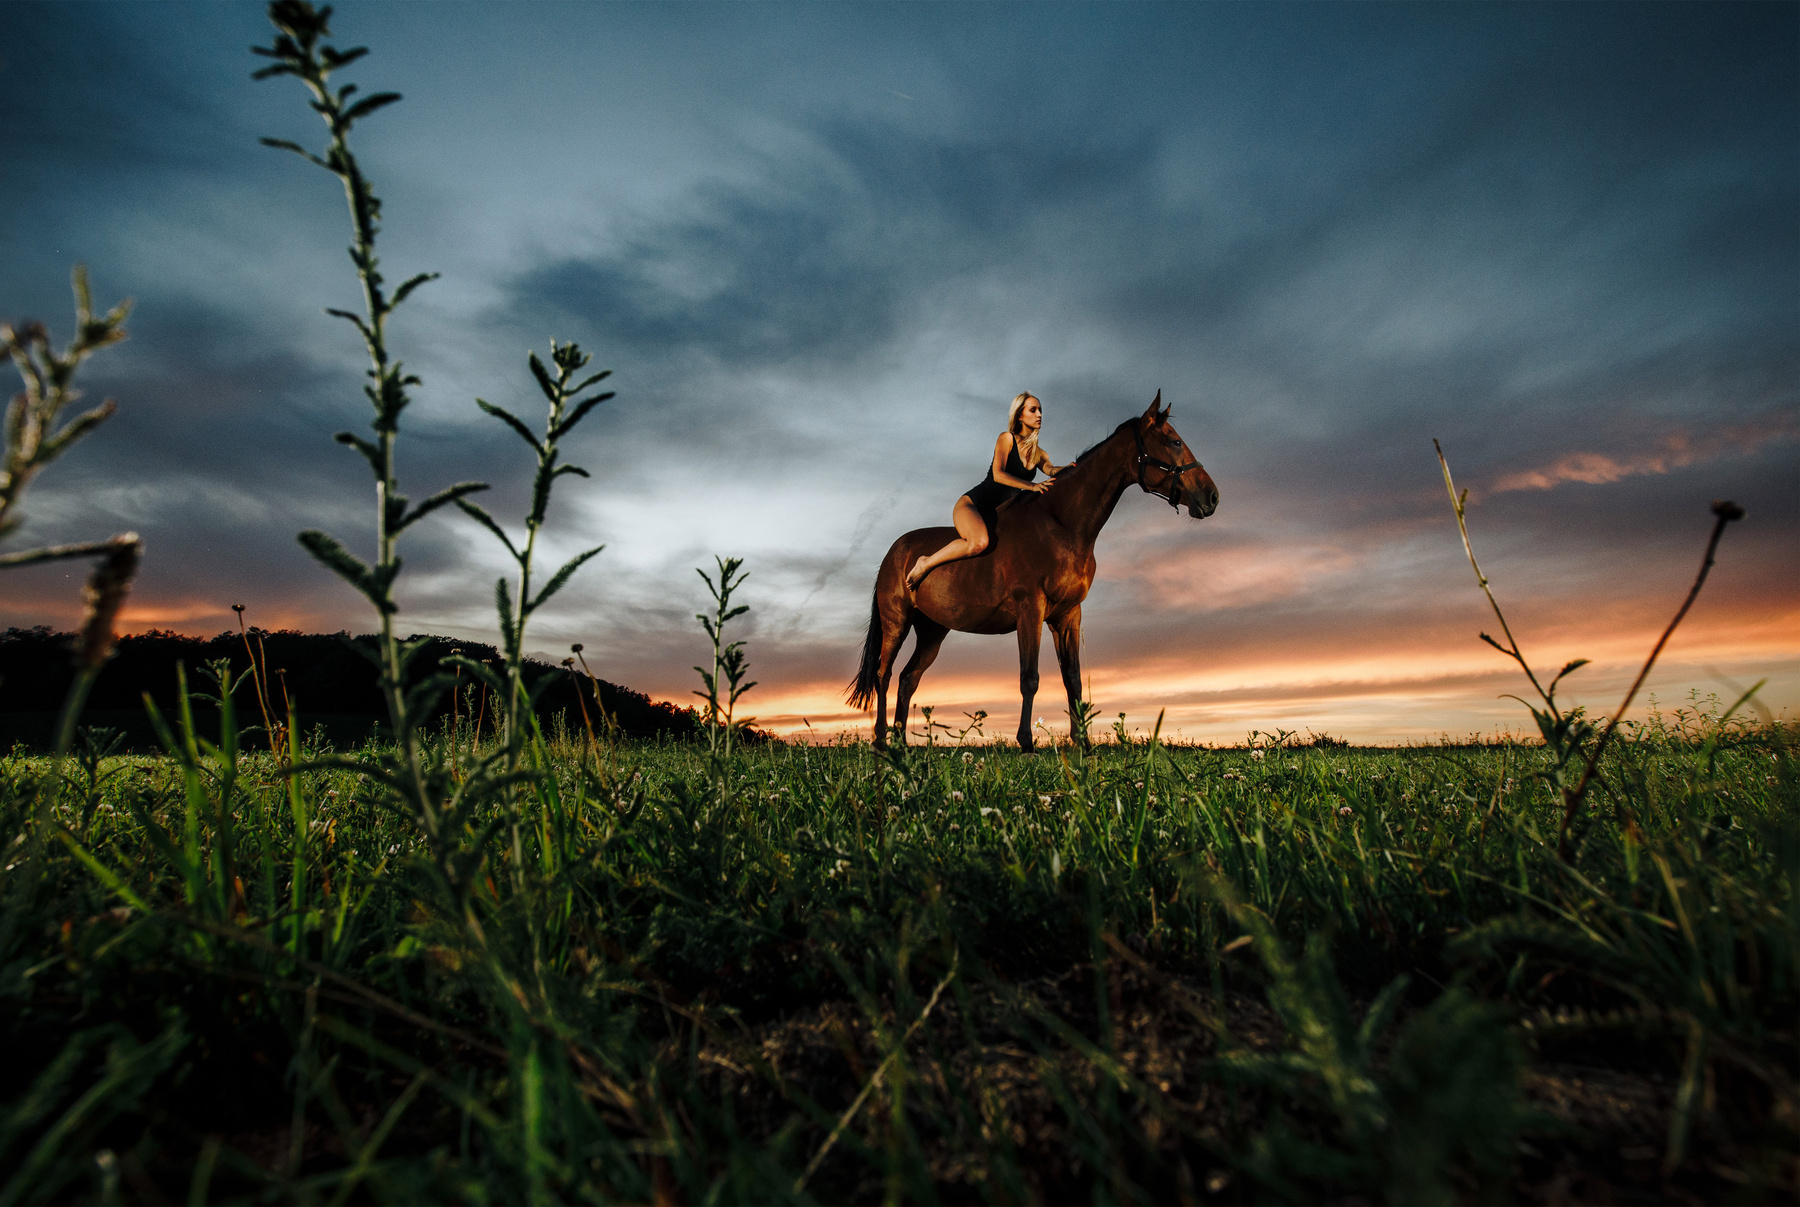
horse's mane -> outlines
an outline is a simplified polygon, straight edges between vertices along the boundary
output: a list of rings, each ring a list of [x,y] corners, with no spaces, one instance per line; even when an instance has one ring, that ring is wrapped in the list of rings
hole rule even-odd
[[[1105,437],[1086,448],[1072,460],[1078,463],[1084,461],[1090,455],[1115,436],[1137,420],[1128,418]]]

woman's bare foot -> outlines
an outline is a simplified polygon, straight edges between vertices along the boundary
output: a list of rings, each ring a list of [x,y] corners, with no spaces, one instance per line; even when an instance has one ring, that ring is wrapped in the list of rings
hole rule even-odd
[[[922,556],[917,558],[905,578],[905,585],[909,593],[916,591],[920,582],[925,575],[921,568],[926,559]]]

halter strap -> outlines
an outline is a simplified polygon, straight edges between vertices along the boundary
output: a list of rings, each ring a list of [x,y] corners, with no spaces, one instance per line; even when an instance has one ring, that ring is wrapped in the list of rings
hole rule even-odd
[[[1134,423],[1133,428],[1136,445],[1136,463],[1137,483],[1142,490],[1155,496],[1165,498],[1177,512],[1180,506],[1181,475],[1189,469],[1203,469],[1199,462],[1191,459],[1180,465],[1175,465],[1149,454],[1145,445],[1142,427]],[[1173,488],[1169,494],[1154,490],[1148,484],[1145,476],[1147,468],[1154,468],[1170,473]]]

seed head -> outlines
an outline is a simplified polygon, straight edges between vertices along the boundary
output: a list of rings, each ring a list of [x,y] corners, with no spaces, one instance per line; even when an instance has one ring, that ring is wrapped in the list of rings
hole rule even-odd
[[[110,550],[93,572],[83,591],[86,610],[77,641],[76,662],[85,669],[98,669],[111,654],[115,640],[114,623],[137,571],[144,545],[136,533],[124,533],[110,541]]]

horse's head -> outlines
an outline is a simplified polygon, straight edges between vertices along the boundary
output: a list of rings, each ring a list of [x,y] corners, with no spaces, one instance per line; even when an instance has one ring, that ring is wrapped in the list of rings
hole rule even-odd
[[[1170,407],[1161,407],[1160,389],[1150,407],[1134,424],[1136,443],[1136,476],[1139,487],[1170,502],[1173,507],[1187,506],[1190,516],[1204,519],[1216,510],[1219,498],[1217,486],[1169,422]]]

